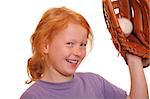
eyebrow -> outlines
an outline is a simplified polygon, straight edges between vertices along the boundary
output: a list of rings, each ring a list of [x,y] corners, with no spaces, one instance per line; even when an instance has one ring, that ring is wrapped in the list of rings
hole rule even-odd
[[[85,40],[87,41],[82,41],[80,42],[76,40],[73,39],[69,40],[69,41],[77,43],[87,43],[89,41]]]

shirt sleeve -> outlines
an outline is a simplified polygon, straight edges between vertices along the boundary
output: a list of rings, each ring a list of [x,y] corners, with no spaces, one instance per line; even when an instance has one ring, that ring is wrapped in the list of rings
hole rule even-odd
[[[104,78],[103,82],[104,88],[104,95],[105,99],[126,99],[127,96],[126,91],[123,90],[117,87],[106,80]]]

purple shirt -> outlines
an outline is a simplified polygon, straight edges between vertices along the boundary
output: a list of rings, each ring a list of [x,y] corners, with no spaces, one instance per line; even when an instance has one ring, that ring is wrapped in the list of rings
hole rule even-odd
[[[119,88],[113,85],[106,80],[100,76],[96,74],[90,73],[75,73],[74,76],[74,78],[70,81],[62,83],[52,83],[40,80],[37,81],[24,92],[20,99],[126,99],[127,95],[126,92]]]

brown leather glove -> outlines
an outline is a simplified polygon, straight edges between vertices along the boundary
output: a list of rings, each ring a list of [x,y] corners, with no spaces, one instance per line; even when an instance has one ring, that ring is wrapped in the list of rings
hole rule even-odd
[[[150,0],[119,0],[115,1],[107,0],[103,0],[103,9],[105,21],[107,25],[107,27],[112,37],[112,40],[116,48],[119,52],[124,58],[126,62],[126,54],[127,52],[138,56],[142,58],[143,63],[143,67],[148,67],[150,64]],[[119,22],[121,21],[118,20],[122,18],[125,18],[131,22],[132,24],[132,26],[128,28],[131,30],[131,33],[127,35],[126,34],[125,32],[129,30],[125,27],[129,25],[127,25],[122,28],[122,23],[126,24],[126,21]],[[130,29],[133,28],[133,30]]]

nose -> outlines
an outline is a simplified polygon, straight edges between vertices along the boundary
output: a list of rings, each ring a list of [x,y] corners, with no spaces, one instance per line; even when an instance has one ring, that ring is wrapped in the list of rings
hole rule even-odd
[[[77,47],[73,49],[73,54],[78,57],[80,57],[84,55],[84,49]]]

